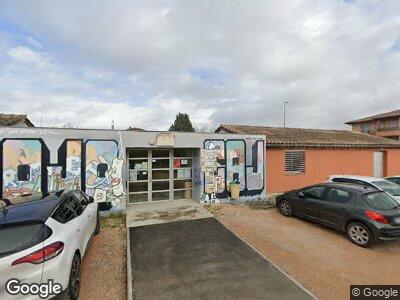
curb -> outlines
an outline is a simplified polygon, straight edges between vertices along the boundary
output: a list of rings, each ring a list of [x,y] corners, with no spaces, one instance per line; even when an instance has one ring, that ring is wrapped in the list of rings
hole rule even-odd
[[[132,282],[131,263],[130,243],[130,230],[129,232],[130,227],[127,227],[127,224],[125,224],[127,233],[127,254],[126,252],[127,258],[127,300],[132,300],[133,298]]]

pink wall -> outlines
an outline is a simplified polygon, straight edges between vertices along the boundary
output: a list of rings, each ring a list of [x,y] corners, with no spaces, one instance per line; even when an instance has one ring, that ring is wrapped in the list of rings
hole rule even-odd
[[[329,175],[342,174],[360,175],[373,176],[373,152],[382,150],[376,149],[306,149],[305,155],[306,169],[305,174],[293,175],[285,174],[284,165],[284,149],[274,148],[267,148],[266,155],[266,187],[267,193],[282,192],[325,181]],[[388,149],[382,151],[385,152],[384,167],[385,176],[388,176],[400,174],[400,149]]]

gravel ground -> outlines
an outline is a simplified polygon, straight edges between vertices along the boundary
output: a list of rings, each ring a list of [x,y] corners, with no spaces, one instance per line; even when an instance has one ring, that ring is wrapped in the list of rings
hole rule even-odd
[[[344,299],[349,298],[349,290],[350,284],[400,284],[400,241],[378,243],[367,249],[359,247],[348,241],[345,235],[339,232],[311,222],[294,217],[290,218],[283,217],[276,209],[262,210],[254,210],[245,205],[214,205],[208,208],[219,220],[289,274],[320,299]]]
[[[102,219],[101,226],[101,233],[95,237],[86,254],[83,260],[82,267],[82,284],[79,299],[126,299],[126,237],[125,220],[122,218],[112,218],[108,219]]]

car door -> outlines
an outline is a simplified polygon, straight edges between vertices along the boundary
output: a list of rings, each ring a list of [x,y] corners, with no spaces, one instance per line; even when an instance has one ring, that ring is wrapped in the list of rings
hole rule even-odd
[[[79,223],[79,227],[81,231],[83,249],[87,249],[86,248],[93,233],[93,213],[91,208],[88,204],[87,200],[85,196],[82,192],[78,191],[76,191],[72,193],[72,197],[74,197],[78,204],[77,214],[78,214]]]
[[[79,197],[76,194],[76,192],[72,192],[68,198],[64,201],[63,206],[64,210],[70,214],[71,214],[71,217],[68,216],[66,217],[67,221],[65,224],[71,232],[73,237],[77,242],[81,251],[85,249],[86,232],[87,228],[86,223],[87,223],[86,219],[83,214],[85,206],[84,208],[79,201]]]
[[[342,188],[336,187],[327,188],[325,200],[321,201],[319,205],[319,215],[321,222],[329,226],[337,228],[341,228],[344,223],[350,215],[352,211],[354,200],[355,195],[350,191]]]
[[[322,186],[312,186],[314,187],[309,187],[302,190],[297,193],[297,198],[295,202],[294,200],[294,205],[295,213],[315,220],[319,219],[319,207],[320,201],[324,198],[326,187]]]

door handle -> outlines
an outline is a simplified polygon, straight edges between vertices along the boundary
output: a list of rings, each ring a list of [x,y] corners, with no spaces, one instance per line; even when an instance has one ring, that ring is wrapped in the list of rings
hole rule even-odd
[[[80,229],[78,229],[77,231],[76,229],[75,236],[79,235],[80,231]]]

